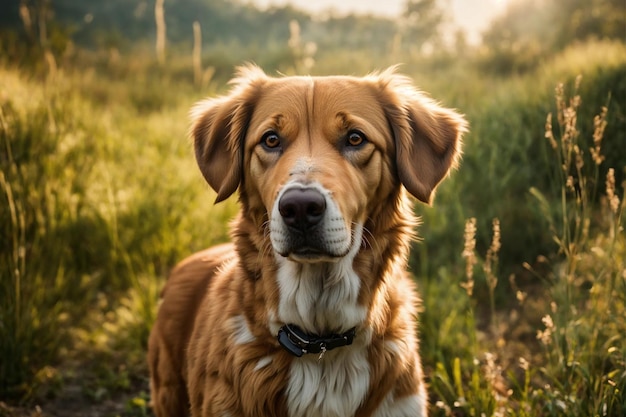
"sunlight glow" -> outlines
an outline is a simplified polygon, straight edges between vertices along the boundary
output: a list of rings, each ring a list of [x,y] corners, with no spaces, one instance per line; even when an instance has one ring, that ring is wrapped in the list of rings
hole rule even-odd
[[[319,16],[338,15],[343,15],[351,13],[364,14],[375,14],[394,18],[401,15],[405,5],[405,0],[388,0],[384,3],[377,0],[344,0],[340,2],[333,0],[321,0],[314,2],[307,0],[245,0],[262,8],[267,8],[273,6],[283,6],[290,4],[295,7],[315,14]],[[476,43],[480,41],[480,33],[485,30],[494,17],[503,12],[510,0],[442,0],[442,4],[447,4],[451,18],[455,25],[463,29],[467,34],[469,43]]]

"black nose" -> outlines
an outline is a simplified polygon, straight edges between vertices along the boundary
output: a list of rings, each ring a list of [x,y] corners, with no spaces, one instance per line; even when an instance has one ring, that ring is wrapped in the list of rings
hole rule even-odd
[[[311,188],[293,188],[284,192],[279,202],[279,211],[286,225],[301,231],[305,231],[320,222],[324,215],[326,208],[326,202],[324,197],[318,190]]]

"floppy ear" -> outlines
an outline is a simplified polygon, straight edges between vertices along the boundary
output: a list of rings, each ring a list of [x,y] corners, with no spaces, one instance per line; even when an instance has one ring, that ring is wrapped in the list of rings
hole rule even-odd
[[[396,161],[398,177],[409,193],[425,203],[430,204],[436,188],[452,167],[456,166],[461,154],[461,136],[467,129],[467,123],[463,116],[450,109],[443,108],[415,88],[407,77],[395,74],[393,67],[377,77],[383,91],[382,104],[394,135],[396,154]]]
[[[242,178],[243,148],[245,135],[259,92],[260,86],[267,77],[257,66],[240,67],[237,77],[230,81],[236,87],[226,96],[204,100],[197,103],[191,110],[192,127],[191,132],[194,142],[196,160],[204,177],[209,184],[217,193],[215,203],[222,201],[234,193],[240,184]]]

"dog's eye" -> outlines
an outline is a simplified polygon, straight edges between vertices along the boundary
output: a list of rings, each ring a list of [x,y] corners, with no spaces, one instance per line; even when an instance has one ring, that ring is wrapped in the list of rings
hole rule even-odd
[[[363,145],[367,140],[362,132],[356,131],[350,131],[347,136],[346,141],[346,145],[349,147],[357,147]]]
[[[265,133],[262,138],[261,141],[262,146],[267,150],[277,150],[280,148],[281,142],[280,137],[275,132],[272,131]]]

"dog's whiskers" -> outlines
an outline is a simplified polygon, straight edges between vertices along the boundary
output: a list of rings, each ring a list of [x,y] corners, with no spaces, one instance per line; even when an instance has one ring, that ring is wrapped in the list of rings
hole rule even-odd
[[[382,251],[381,246],[376,237],[366,226],[363,226],[363,230],[362,239],[365,243],[365,245],[373,249],[376,256],[376,262],[383,262]],[[369,217],[368,220],[372,220]]]

